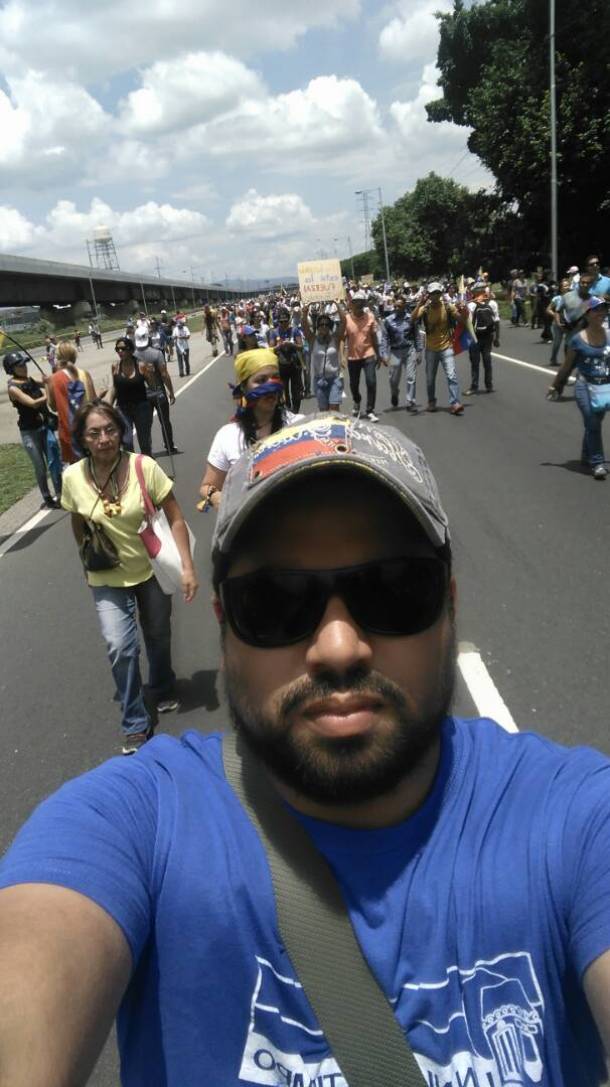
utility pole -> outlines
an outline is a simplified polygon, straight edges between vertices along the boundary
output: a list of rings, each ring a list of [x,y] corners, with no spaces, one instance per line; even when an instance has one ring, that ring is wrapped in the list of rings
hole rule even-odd
[[[159,278],[161,278],[161,263],[158,257],[158,255],[155,259],[156,268],[157,272]]]
[[[379,205],[379,209],[381,220],[385,262],[386,276],[386,280],[389,285],[390,281],[390,270],[385,221],[382,192],[381,187],[378,187]]]
[[[352,243],[350,234],[347,237],[351,266],[352,280],[355,280],[355,271],[353,253]]]
[[[146,297],[145,290],[142,280],[140,283],[144,309],[146,316],[148,316],[148,311]]]
[[[557,163],[557,124],[555,63],[556,13],[555,0],[549,0],[549,67],[550,85],[551,173],[551,266],[553,279],[558,283],[558,186]]]
[[[365,253],[369,251],[370,243],[370,220],[369,205],[368,201],[369,195],[372,190],[356,190],[355,195],[360,198],[362,205],[362,212],[364,228],[364,251]]]

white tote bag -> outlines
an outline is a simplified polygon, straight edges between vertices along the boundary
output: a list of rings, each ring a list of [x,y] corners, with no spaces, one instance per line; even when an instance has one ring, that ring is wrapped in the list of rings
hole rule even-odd
[[[148,554],[150,563],[162,591],[170,596],[181,589],[182,565],[177,545],[164,511],[155,507],[147,490],[142,469],[142,454],[136,456],[136,472],[144,502],[145,516],[138,533]],[[193,532],[186,524],[192,556],[194,552],[196,541]]]

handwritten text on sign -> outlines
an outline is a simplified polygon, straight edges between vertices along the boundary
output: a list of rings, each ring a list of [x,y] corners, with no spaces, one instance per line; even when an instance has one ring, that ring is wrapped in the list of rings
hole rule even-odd
[[[298,273],[301,298],[304,303],[319,302],[345,298],[345,293],[339,260],[332,259],[298,263]]]

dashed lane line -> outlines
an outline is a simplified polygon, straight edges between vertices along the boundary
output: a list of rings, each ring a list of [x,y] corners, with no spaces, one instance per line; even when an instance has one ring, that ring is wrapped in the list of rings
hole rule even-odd
[[[519,730],[507,706],[494,683],[488,670],[479,652],[475,646],[469,643],[460,643],[457,661],[459,670],[480,715],[494,720],[508,732],[518,732]]]
[[[42,509],[35,514],[8,538],[0,547],[0,559],[20,542],[48,516],[54,511],[46,509]],[[195,381],[209,370],[226,352],[222,351],[216,357],[211,359],[202,369],[195,374],[183,385],[175,392],[176,399],[184,393]]]

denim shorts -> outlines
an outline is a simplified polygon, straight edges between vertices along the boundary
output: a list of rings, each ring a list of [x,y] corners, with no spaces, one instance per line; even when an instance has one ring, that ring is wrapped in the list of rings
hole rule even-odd
[[[343,393],[343,379],[341,375],[321,377],[316,379],[315,387],[318,406],[321,411],[328,410],[330,404],[340,404]]]

